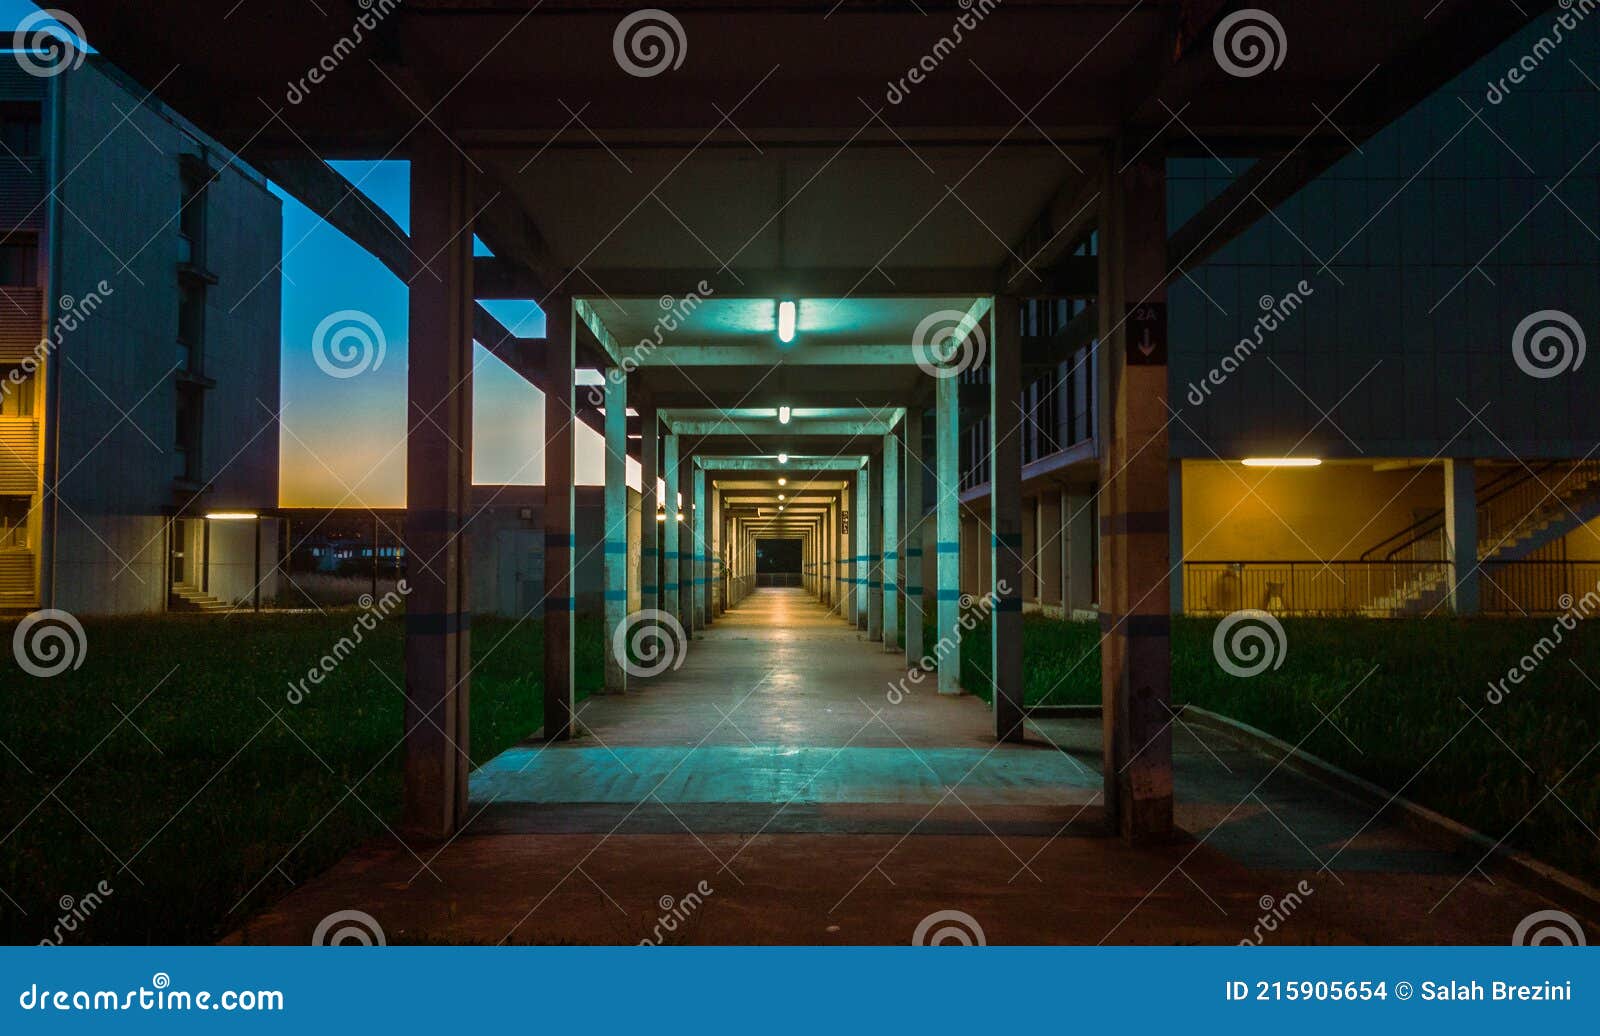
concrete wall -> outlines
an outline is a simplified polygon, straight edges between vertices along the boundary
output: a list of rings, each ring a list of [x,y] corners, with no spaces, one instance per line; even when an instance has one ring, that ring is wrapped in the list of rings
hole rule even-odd
[[[146,104],[94,61],[61,79],[62,169],[71,171],[58,190],[65,209],[58,221],[52,299],[84,299],[104,282],[104,303],[61,344],[54,365],[58,390],[50,417],[58,448],[59,495],[55,537],[44,549],[54,564],[53,605],[82,613],[157,611],[166,606],[163,516],[180,501],[174,492],[178,360],[180,155],[201,153],[208,145],[181,120]],[[218,282],[207,289],[205,373],[216,385],[205,392],[202,472],[210,486],[197,510],[264,510],[277,503],[280,288],[275,266],[281,255],[281,206],[260,177],[210,148],[213,166],[224,170],[208,190],[205,260]],[[230,531],[213,540],[212,562],[228,568],[251,562]]]
[[[1579,457],[1600,440],[1600,409],[1592,405],[1600,371],[1592,359],[1581,370],[1544,381],[1522,373],[1510,346],[1517,323],[1535,311],[1559,308],[1578,320],[1591,342],[1600,334],[1600,246],[1591,229],[1600,225],[1600,165],[1584,156],[1600,133],[1600,107],[1585,73],[1600,64],[1600,18],[1590,17],[1499,104],[1489,103],[1487,87],[1527,54],[1551,22],[1544,16],[1467,73],[1394,123],[1293,198],[1242,236],[1170,290],[1172,400],[1183,409],[1171,429],[1173,456],[1239,458],[1288,450],[1327,457],[1431,457],[1442,449],[1455,457]],[[1314,291],[1305,309],[1285,323],[1199,406],[1183,398],[1254,326],[1262,298],[1278,299],[1304,278]],[[1170,161],[1170,218],[1175,229],[1250,164],[1225,156],[1231,171],[1213,160]],[[1481,425],[1468,416],[1488,402]],[[1559,181],[1560,202],[1543,197]],[[1321,416],[1349,391],[1327,422]]]
[[[510,486],[475,486],[473,499],[478,508],[468,530],[471,543],[470,574],[472,586],[472,610],[477,614],[519,618],[544,614],[544,492],[542,487]],[[602,486],[577,488],[576,516],[575,593],[579,613],[598,616],[603,613],[605,518]],[[639,557],[638,521],[639,494],[630,489],[628,496],[632,516],[629,521],[630,559],[634,564],[630,581],[630,608],[638,608],[637,562]]]

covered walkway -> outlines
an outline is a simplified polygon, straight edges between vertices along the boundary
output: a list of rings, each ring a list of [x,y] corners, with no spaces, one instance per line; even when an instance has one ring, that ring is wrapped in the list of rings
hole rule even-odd
[[[990,943],[1235,943],[1251,937],[1286,943],[1497,943],[1527,914],[1550,903],[1515,884],[1471,874],[1475,856],[1442,850],[1384,817],[1226,736],[1182,725],[1174,737],[1180,837],[1164,845],[1139,847],[1110,836],[1101,821],[1098,720],[1031,720],[1028,742],[994,744],[988,708],[976,698],[915,691],[892,704],[887,690],[905,674],[901,661],[801,590],[760,590],[732,608],[695,643],[682,668],[579,704],[578,735],[565,743],[534,739],[484,764],[471,778],[470,820],[464,832],[441,847],[373,845],[246,924],[235,940],[301,943],[322,917],[356,903],[378,919],[393,942],[630,943],[661,937],[676,943],[905,943],[923,917],[956,908],[974,918]]]

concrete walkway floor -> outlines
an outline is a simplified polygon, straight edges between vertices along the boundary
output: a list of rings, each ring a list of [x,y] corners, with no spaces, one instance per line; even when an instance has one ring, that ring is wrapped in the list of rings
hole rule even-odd
[[[923,919],[939,911],[962,911],[991,943],[1236,943],[1253,937],[1279,943],[1506,943],[1522,917],[1553,904],[1532,892],[1474,870],[1475,857],[1440,851],[1361,804],[1275,763],[1244,742],[1181,725],[1175,732],[1178,821],[1185,835],[1167,846],[1134,849],[1103,833],[1099,720],[1045,720],[1030,725],[1028,745],[995,746],[988,707],[972,696],[940,697],[925,682],[890,700],[906,674],[900,659],[797,590],[754,593],[691,644],[683,666],[620,695],[591,698],[579,707],[587,736],[568,744],[518,746],[482,766],[472,780],[473,823],[444,846],[403,846],[393,839],[366,847],[247,923],[234,940],[301,944],[331,912],[358,908],[376,917],[391,942],[536,943],[906,943]]]

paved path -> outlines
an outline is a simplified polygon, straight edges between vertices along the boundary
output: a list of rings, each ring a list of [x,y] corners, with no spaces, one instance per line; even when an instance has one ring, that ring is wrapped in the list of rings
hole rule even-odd
[[[245,941],[302,942],[326,914],[351,907],[372,913],[395,942],[635,942],[655,935],[669,896],[675,905],[702,886],[711,890],[665,938],[687,943],[905,943],[921,919],[939,910],[964,910],[994,943],[1239,943],[1271,912],[1272,942],[1503,943],[1526,914],[1552,905],[1529,891],[1471,873],[1472,858],[1428,846],[1400,827],[1226,736],[1180,727],[1175,737],[1178,821],[1187,836],[1159,848],[1133,849],[1103,833],[1098,720],[1034,723],[1026,746],[994,745],[989,709],[976,697],[940,697],[924,684],[890,701],[905,672],[899,658],[795,590],[755,593],[692,643],[682,667],[615,696],[590,698],[579,714],[589,735],[569,744],[518,746],[483,766],[472,778],[474,823],[444,848],[375,843],[300,889],[235,935]]]

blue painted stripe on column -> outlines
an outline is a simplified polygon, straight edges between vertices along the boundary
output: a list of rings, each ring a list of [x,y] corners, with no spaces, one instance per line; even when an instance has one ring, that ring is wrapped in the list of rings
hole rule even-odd
[[[883,560],[898,560],[898,553],[893,551],[887,551],[883,556]]]
[[[659,550],[654,547],[646,547],[642,549],[642,553],[646,556],[656,556],[659,554]]]
[[[960,549],[959,542],[947,541],[937,541],[937,552],[943,554],[952,554],[959,553]]]
[[[923,556],[923,552],[922,548],[912,547],[914,548],[908,548],[905,552],[906,557],[910,558]]]
[[[880,589],[883,585],[879,580],[869,580],[867,586],[868,584],[869,589]]]
[[[678,551],[666,551],[663,556],[667,559],[672,560],[678,560],[680,555]]]
[[[908,586],[905,588],[907,593],[921,595],[924,591],[924,587],[920,585],[913,586]]]
[[[941,588],[937,594],[938,601],[950,601],[959,602],[962,597],[961,591],[957,590]]]
[[[607,541],[605,548],[605,553],[610,554],[620,554],[625,555],[628,551],[629,543],[625,540],[621,541]]]
[[[659,587],[647,584],[642,586],[642,593],[646,595],[658,593]]]
[[[605,600],[627,602],[629,598],[629,591],[625,590],[611,590],[609,589],[605,591]]]
[[[662,588],[665,591],[670,591],[675,592],[680,588],[680,584],[676,583],[665,583]]]

